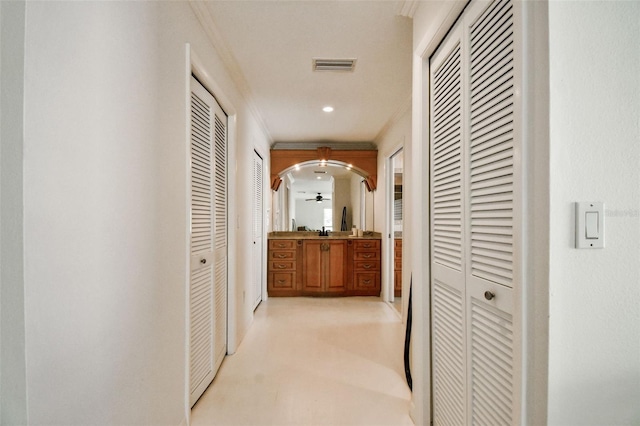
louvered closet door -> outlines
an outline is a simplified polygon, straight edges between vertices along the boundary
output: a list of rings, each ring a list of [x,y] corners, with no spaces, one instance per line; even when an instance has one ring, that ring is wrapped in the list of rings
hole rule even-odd
[[[522,188],[520,170],[521,137],[520,58],[517,8],[511,0],[487,2],[472,1],[443,45],[431,59],[432,191],[432,295],[434,424],[506,425],[519,423],[521,374],[521,313],[519,304],[521,263],[519,249]],[[447,134],[449,124],[441,116],[440,111],[453,111],[439,96],[441,75],[437,72],[457,55],[456,46],[460,47],[461,91],[461,168],[456,171],[443,168],[441,164],[445,143],[439,134]],[[441,270],[444,263],[450,270],[458,270],[457,242],[452,233],[443,238],[444,226],[458,226],[458,217],[462,218],[460,223],[461,265],[461,288],[448,285]],[[461,182],[460,204],[454,204],[453,200],[438,198],[441,188],[458,187],[458,177]],[[462,378],[458,355],[462,354]]]
[[[432,363],[433,425],[460,425],[465,423],[466,346],[464,250],[463,167],[463,92],[461,27],[452,32],[430,61],[431,125],[431,221],[432,283],[431,287],[432,305]]]
[[[517,14],[512,0],[473,4],[466,19],[468,43],[469,140],[467,146],[469,154],[467,210],[469,218],[469,234],[467,276],[467,303],[470,356],[468,367],[468,378],[470,385],[469,411],[472,423],[487,425],[519,423],[521,367],[519,320],[520,307],[516,298],[520,293],[520,231],[522,186],[519,166],[522,141],[521,132],[520,98],[521,50],[516,50],[520,40],[516,38]]]
[[[212,381],[226,351],[226,117],[211,94],[204,89],[197,80],[191,78],[191,128],[190,135],[191,171],[191,228],[190,323],[190,399],[192,406]]]
[[[214,282],[215,294],[215,314],[214,318],[215,326],[215,369],[217,370],[225,357],[227,349],[227,308],[228,268],[228,212],[227,140],[227,117],[220,106],[214,101],[215,124],[214,153],[214,241],[215,265],[215,278]]]
[[[254,310],[262,300],[263,260],[263,181],[263,161],[257,152],[254,151],[253,168],[253,190],[254,194],[253,209],[253,236],[254,240],[253,255],[254,281]]]

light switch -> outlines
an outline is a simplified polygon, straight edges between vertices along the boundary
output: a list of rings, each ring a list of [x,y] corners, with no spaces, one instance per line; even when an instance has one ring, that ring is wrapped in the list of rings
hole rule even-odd
[[[598,229],[598,216],[599,216],[598,212],[586,212],[585,226],[586,236],[587,239],[598,239],[599,234]]]
[[[575,248],[604,248],[604,203],[600,202],[577,202],[575,205]]]

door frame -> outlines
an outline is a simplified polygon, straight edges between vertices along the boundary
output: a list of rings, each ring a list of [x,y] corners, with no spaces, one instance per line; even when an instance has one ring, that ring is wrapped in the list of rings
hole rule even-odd
[[[404,151],[404,139],[394,146],[389,155],[385,157],[386,180],[385,209],[386,216],[385,233],[387,244],[387,250],[383,250],[384,254],[383,257],[385,266],[384,271],[384,287],[383,300],[392,303],[395,301],[395,288],[394,284],[395,278],[395,249],[394,226],[394,169],[393,165],[394,157]]]
[[[185,318],[185,385],[184,392],[186,421],[190,424],[191,406],[189,401],[190,375],[189,355],[190,309],[189,303],[190,279],[189,267],[190,263],[189,246],[190,227],[189,220],[190,190],[189,174],[190,166],[190,108],[190,88],[191,74],[195,75],[202,85],[211,93],[227,115],[227,165],[236,164],[236,150],[230,148],[237,146],[237,111],[230,99],[208,70],[207,65],[195,51],[189,43],[185,43],[184,84],[185,120],[184,124],[185,174],[184,178],[185,198],[184,258]],[[227,267],[227,355],[234,354],[237,348],[236,327],[237,320],[236,303],[236,267]],[[227,197],[227,258],[231,259],[236,252],[237,231],[235,226],[229,226],[230,218],[237,217],[237,200],[233,197]],[[227,189],[229,195],[237,192],[237,182],[236,175],[231,167],[227,167]]]
[[[547,417],[548,382],[549,292],[549,169],[549,99],[548,2],[530,2],[522,1],[523,68],[531,70],[523,76],[524,111],[527,119],[524,123],[523,160],[524,193],[523,198],[523,257],[528,261],[523,265],[522,314],[523,385],[522,389],[523,401],[520,423],[525,424],[545,424]],[[412,301],[415,315],[412,336],[412,359],[420,361],[412,363],[413,390],[410,414],[415,424],[429,424],[432,418],[431,407],[430,285],[417,285],[431,282],[430,262],[425,260],[431,259],[430,218],[429,116],[430,100],[429,60],[470,1],[460,0],[444,5],[435,22],[425,31],[415,45],[413,60],[411,167],[411,182],[410,195],[414,208],[421,214],[411,215],[410,229],[415,237],[411,241],[410,254],[414,286]]]

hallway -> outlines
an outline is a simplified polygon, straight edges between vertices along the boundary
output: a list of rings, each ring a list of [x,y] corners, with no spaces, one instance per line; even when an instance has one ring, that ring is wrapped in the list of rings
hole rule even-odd
[[[213,383],[193,408],[191,422],[193,426],[210,425],[413,425],[408,414],[411,394],[405,382],[403,362],[404,328],[393,308],[376,298],[271,298],[258,307],[254,322],[236,353],[226,358]]]

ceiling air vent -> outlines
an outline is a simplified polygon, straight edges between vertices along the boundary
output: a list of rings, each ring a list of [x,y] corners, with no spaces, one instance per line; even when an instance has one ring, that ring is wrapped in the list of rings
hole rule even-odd
[[[351,72],[354,70],[356,59],[325,59],[313,58],[313,71],[340,71]]]

